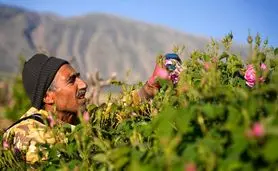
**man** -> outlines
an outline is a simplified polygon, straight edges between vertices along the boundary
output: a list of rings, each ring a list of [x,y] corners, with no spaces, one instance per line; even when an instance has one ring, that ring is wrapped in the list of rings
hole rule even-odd
[[[70,124],[72,128],[79,123],[79,114],[84,112],[86,101],[85,96],[87,85],[80,77],[80,74],[76,72],[68,62],[62,59],[54,57],[49,57],[43,54],[35,54],[29,61],[25,62],[22,74],[23,84],[28,96],[31,100],[32,106],[19,120],[7,129],[3,137],[3,145],[5,149],[11,149],[17,155],[23,158],[28,163],[32,164],[38,161],[47,159],[47,152],[38,144],[47,144],[51,145],[57,143],[62,143],[67,140],[62,132],[60,136],[54,136],[52,129],[54,124]],[[150,99],[157,93],[159,86],[156,81],[157,78],[165,79],[169,79],[169,72],[164,68],[157,65],[151,77],[141,89],[133,91],[132,95],[133,97],[134,103],[139,103],[143,100]],[[42,152],[42,157],[41,159],[38,152]]]

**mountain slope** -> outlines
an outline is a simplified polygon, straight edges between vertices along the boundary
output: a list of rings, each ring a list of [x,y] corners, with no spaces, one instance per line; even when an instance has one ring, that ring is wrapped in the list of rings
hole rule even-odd
[[[57,56],[70,60],[74,56],[76,60],[75,66],[83,73],[96,71],[96,69],[100,70],[102,76],[106,77],[112,72],[117,72],[122,79],[128,70],[131,70],[131,74],[130,81],[144,81],[151,73],[155,63],[156,55],[161,52],[166,52],[172,49],[174,44],[185,45],[188,51],[195,49],[203,49],[208,42],[209,38],[195,36],[190,34],[183,33],[164,27],[141,22],[106,14],[92,14],[75,17],[65,18],[51,14],[36,13],[19,8],[4,5],[0,5],[0,19],[1,23],[0,28],[0,50],[2,62],[0,65],[0,71],[14,72],[18,69],[17,62],[17,58],[20,53],[28,57],[37,52],[46,52],[50,55]]]

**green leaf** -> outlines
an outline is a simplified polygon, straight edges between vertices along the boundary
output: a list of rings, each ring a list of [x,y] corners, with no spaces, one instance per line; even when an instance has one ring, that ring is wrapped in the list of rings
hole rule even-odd
[[[274,53],[274,55],[278,55],[278,48],[275,48]]]
[[[191,129],[189,125],[192,117],[192,113],[191,115],[190,111],[186,110],[180,110],[176,112],[178,113],[176,119],[175,117],[175,121],[177,128],[177,130],[181,132],[181,133],[185,133],[185,132],[190,130]]]
[[[104,141],[106,140],[102,140],[98,138],[94,138],[94,144],[98,146],[102,151],[106,151],[109,147],[109,144],[106,142]]]
[[[190,161],[191,160],[193,161],[198,157],[197,152],[197,145],[195,144],[191,144],[186,147],[186,148],[183,152],[183,159]]]
[[[51,166],[47,168],[46,171],[56,171],[58,169],[54,166]]]
[[[87,108],[87,109],[90,113],[98,107],[94,104],[90,104]]]
[[[101,153],[97,153],[99,154],[95,154],[93,157],[93,160],[103,163],[106,163],[107,162],[107,158],[105,154]]]
[[[68,165],[70,169],[74,169],[76,166],[80,165],[80,161],[78,160],[71,160],[68,164]]]
[[[203,111],[204,111],[206,115],[204,115],[210,119],[214,119],[219,117],[222,116],[222,115],[224,111],[223,107],[221,105],[205,104],[203,107]]]
[[[265,146],[263,150],[264,157],[270,162],[273,162],[278,160],[278,154],[277,150],[278,138],[271,138],[273,139],[269,139]]]
[[[159,117],[154,121],[154,125],[156,132],[157,130],[157,135],[160,137],[168,137],[172,134],[173,128],[173,127],[172,123],[174,118],[176,114],[176,109],[175,111],[172,107],[168,107],[163,111],[161,112]]]
[[[260,52],[256,55],[258,56],[258,60],[264,62],[265,62],[266,58],[266,55],[264,53]]]
[[[225,52],[223,52],[220,57],[219,59],[221,60],[221,59],[229,57],[229,55]]]
[[[210,59],[209,55],[204,55],[203,57],[205,61],[209,61]]]
[[[121,148],[114,149],[111,151],[109,151],[109,159],[111,159],[113,161],[119,158],[121,158],[125,156],[126,154],[130,152],[130,148],[128,147],[119,147]]]
[[[234,107],[231,105],[232,106],[228,106],[228,111],[229,111],[228,115],[228,119],[225,125],[228,130],[229,128],[229,130],[234,128],[237,127],[237,124],[241,117],[240,114],[239,110]]]
[[[229,159],[236,160],[238,160],[241,154],[247,147],[247,141],[245,137],[244,136],[244,129],[239,127],[240,128],[234,128],[232,134],[233,142],[234,142],[227,150],[227,154]]]
[[[114,163],[114,168],[116,169],[120,169],[126,164],[129,162],[129,158],[128,157],[124,157],[119,159]]]
[[[227,160],[220,161],[219,164],[219,170],[231,171],[238,170],[242,169],[243,165],[240,161],[235,160],[231,159],[225,159]]]

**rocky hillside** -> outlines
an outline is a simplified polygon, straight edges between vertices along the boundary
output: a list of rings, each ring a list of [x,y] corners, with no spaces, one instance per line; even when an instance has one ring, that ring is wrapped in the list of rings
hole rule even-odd
[[[39,13],[30,11],[17,7],[13,7],[5,5],[0,5],[0,52],[1,56],[0,71],[11,73],[18,70],[18,57],[21,53],[28,58],[36,52],[43,52],[66,59],[70,60],[75,56],[75,66],[84,74],[87,72],[93,72],[97,69],[101,71],[101,75],[105,77],[116,71],[120,78],[124,78],[128,70],[131,70],[130,77],[130,81],[143,81],[150,75],[154,66],[156,55],[161,52],[166,52],[172,49],[174,44],[185,45],[189,52],[195,49],[204,48],[208,42],[208,38],[193,35],[176,31],[172,29],[116,16],[105,14],[92,14],[81,16],[65,18],[53,14]],[[238,45],[236,49],[243,52]]]

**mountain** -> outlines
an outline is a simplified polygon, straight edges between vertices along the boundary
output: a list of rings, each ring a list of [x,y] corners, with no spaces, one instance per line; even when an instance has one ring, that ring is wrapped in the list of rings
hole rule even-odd
[[[46,13],[40,13],[13,6],[1,4],[0,7],[0,52],[1,56],[0,71],[10,73],[18,71],[18,57],[21,53],[27,59],[37,52],[46,52],[48,55],[57,56],[68,60],[75,59],[74,65],[83,75],[87,72],[94,72],[98,69],[103,77],[109,76],[112,72],[116,72],[121,79],[125,78],[127,71],[131,71],[128,81],[144,81],[151,73],[155,64],[156,56],[160,53],[168,52],[172,49],[174,45],[185,45],[186,49],[190,52],[194,49],[203,49],[208,42],[209,38],[194,35],[177,31],[163,26],[146,23],[108,14],[102,14],[98,13],[66,18],[54,14]],[[246,52],[239,45],[234,48],[239,52]]]

